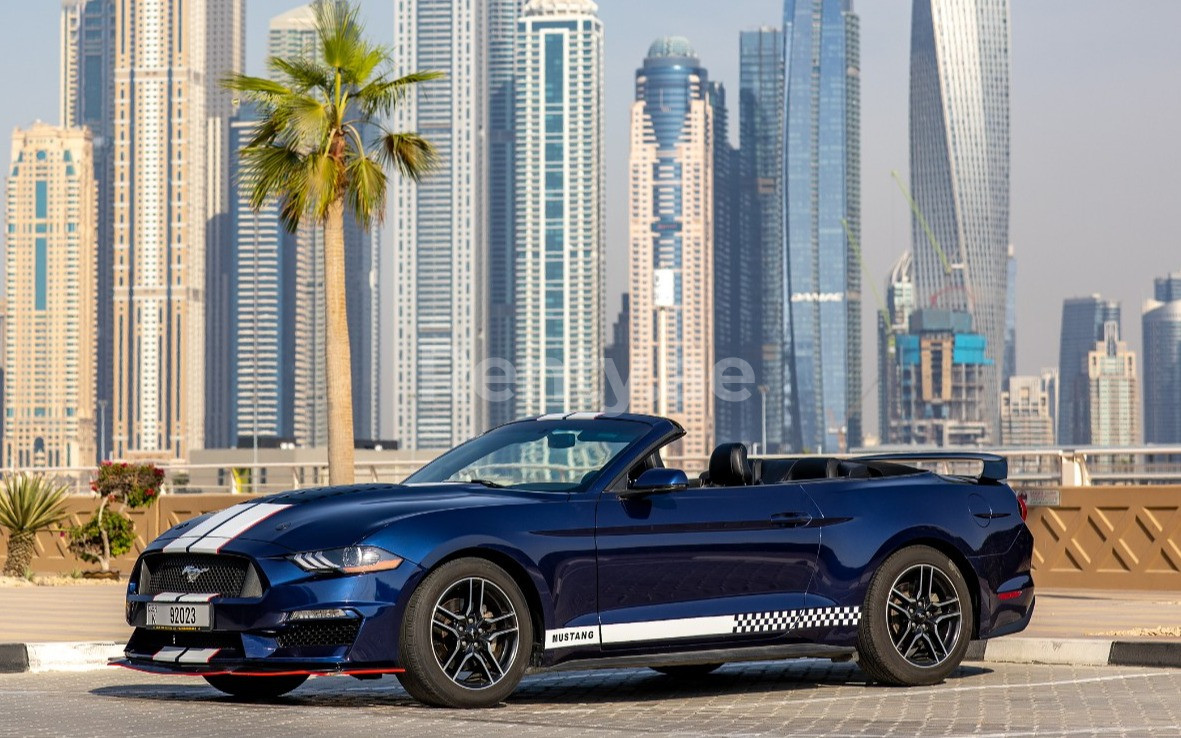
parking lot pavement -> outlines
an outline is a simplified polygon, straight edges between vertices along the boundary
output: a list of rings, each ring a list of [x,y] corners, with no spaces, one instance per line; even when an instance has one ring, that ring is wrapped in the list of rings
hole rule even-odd
[[[686,735],[931,736],[1173,736],[1181,734],[1181,670],[1005,664],[967,664],[942,686],[905,689],[868,686],[856,665],[813,661],[728,666],[696,682],[679,682],[642,669],[529,676],[505,707],[480,711],[426,709],[409,699],[392,678],[363,682],[344,677],[314,679],[289,696],[268,704],[249,704],[222,697],[198,678],[160,677],[113,669],[90,673],[0,675],[0,736],[106,736],[113,730],[131,735],[190,736],[197,734],[267,736],[372,734],[478,736],[679,734]]]

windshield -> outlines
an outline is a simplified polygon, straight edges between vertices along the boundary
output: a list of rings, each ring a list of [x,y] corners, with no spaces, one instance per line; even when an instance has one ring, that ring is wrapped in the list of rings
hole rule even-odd
[[[606,466],[650,429],[647,425],[636,422],[607,419],[581,420],[528,421],[501,426],[444,454],[409,477],[406,483],[457,482],[474,482],[488,486],[559,492],[571,492],[585,490]]]

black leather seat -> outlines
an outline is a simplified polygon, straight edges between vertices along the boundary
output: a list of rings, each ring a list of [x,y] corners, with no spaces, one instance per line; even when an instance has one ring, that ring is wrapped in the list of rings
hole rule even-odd
[[[785,477],[787,481],[823,479],[835,478],[839,476],[839,459],[824,457],[807,457],[799,459],[795,462]]]
[[[711,455],[709,463],[708,476],[708,483],[713,486],[745,486],[758,483],[748,459],[747,447],[741,443],[726,443],[718,446]]]
[[[775,484],[787,481],[787,475],[798,459],[785,458],[787,459],[769,459],[755,460],[752,464],[759,461],[761,473],[757,475],[762,484],[768,485]]]

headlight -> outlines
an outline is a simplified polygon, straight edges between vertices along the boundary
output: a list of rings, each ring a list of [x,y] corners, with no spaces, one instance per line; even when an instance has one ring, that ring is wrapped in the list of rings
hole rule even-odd
[[[353,574],[395,569],[402,563],[403,559],[381,548],[370,546],[352,546],[348,547],[303,553],[292,556],[290,560],[305,571],[314,572],[339,572]]]

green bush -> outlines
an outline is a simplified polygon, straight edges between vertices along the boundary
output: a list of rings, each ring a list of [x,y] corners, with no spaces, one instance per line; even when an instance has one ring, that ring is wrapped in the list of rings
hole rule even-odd
[[[120,513],[110,509],[97,512],[86,524],[72,527],[69,532],[69,548],[78,558],[89,563],[98,563],[103,565],[103,571],[107,570],[110,557],[116,557],[130,551],[135,541],[135,532],[133,520]],[[104,550],[103,532],[105,531],[109,548]]]

